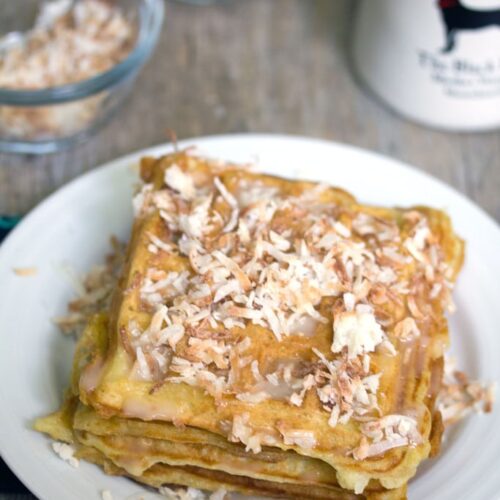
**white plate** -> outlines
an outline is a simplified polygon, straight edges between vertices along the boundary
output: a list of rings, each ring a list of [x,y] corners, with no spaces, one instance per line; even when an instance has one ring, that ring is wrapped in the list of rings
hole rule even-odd
[[[116,160],[77,179],[50,197],[25,218],[0,248],[0,450],[4,459],[27,486],[41,499],[100,499],[100,490],[109,489],[118,500],[142,490],[140,486],[125,479],[106,476],[95,466],[81,462],[79,469],[73,469],[54,455],[46,437],[31,430],[33,419],[57,408],[68,379],[73,343],[59,334],[50,319],[63,312],[73,290],[61,271],[61,265],[67,263],[84,273],[108,251],[108,237],[112,233],[126,239],[131,223],[131,193],[137,178],[132,166],[142,154],[160,154],[169,150],[169,146],[161,146]],[[466,263],[455,292],[458,311],[451,319],[452,346],[463,368],[475,378],[500,381],[500,305],[500,227],[481,210],[448,186],[402,164],[368,152],[319,140],[277,136],[237,135],[190,140],[180,146],[195,144],[212,156],[238,161],[257,160],[262,170],[279,175],[320,180],[346,188],[364,202],[405,206],[422,203],[445,209],[451,214],[457,232],[467,240]],[[492,415],[471,417],[450,432],[440,458],[425,463],[409,489],[410,500],[455,500],[460,499],[489,500],[500,497],[500,409],[498,404]],[[35,266],[39,272],[33,277],[19,277],[12,272],[13,267]]]

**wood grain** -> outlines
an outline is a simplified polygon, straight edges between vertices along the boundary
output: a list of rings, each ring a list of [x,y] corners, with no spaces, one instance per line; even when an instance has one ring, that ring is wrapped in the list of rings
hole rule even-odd
[[[166,22],[158,47],[117,119],[88,143],[75,149],[44,157],[0,155],[0,213],[9,214],[24,213],[55,189],[76,176],[104,162],[137,149],[166,141],[165,128],[176,129],[179,138],[230,132],[268,132],[297,134],[326,138],[375,150],[410,163],[453,185],[472,199],[500,221],[500,132],[476,134],[452,134],[427,129],[411,123],[393,114],[356,84],[349,69],[347,51],[351,19],[350,0],[227,0],[208,7],[197,7],[174,2],[167,2]]]

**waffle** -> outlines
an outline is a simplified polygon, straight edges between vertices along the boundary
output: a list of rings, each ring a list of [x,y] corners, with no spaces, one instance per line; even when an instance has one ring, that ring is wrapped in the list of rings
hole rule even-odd
[[[72,383],[63,410],[36,423],[38,429],[64,441],[73,441],[80,456],[102,466],[111,474],[126,475],[149,485],[178,484],[213,490],[222,487],[230,491],[299,498],[405,498],[407,483],[423,460],[438,451],[443,428],[434,403],[442,381],[443,355],[449,342],[445,310],[452,308],[451,289],[463,261],[463,242],[455,236],[444,212],[424,207],[393,209],[361,205],[346,191],[319,184],[272,177],[182,151],[158,159],[144,158],[141,165],[142,188],[133,201],[136,215],[125,266],[110,308],[92,318],[79,342],[75,356]]]

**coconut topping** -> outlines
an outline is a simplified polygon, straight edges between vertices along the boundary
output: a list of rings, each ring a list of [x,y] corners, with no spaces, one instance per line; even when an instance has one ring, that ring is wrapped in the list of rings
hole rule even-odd
[[[361,460],[381,454],[391,449],[403,446],[416,446],[422,442],[422,437],[418,431],[417,422],[414,418],[403,415],[392,414],[362,424],[361,429],[363,436],[359,446],[352,452],[355,459]]]
[[[61,442],[52,442],[52,448],[57,455],[64,461],[70,465],[75,468],[79,468],[79,460],[74,456],[75,450],[73,446],[69,444]]]
[[[338,314],[334,318],[334,338],[332,346],[332,351],[337,354],[347,347],[348,358],[351,359],[364,353],[373,352],[376,346],[381,343],[384,337],[384,333],[381,327],[377,322],[372,312],[366,312],[350,311]]]
[[[448,303],[450,286],[445,259],[424,215],[416,211],[404,212],[401,224],[350,207],[320,201],[327,187],[313,187],[293,196],[282,194],[278,188],[264,185],[257,176],[226,176],[221,167],[210,177],[196,176],[180,161],[166,168],[160,189],[146,183],[133,201],[137,218],[158,214],[167,228],[168,241],[150,234],[149,252],[154,255],[165,253],[184,263],[172,269],[149,267],[140,284],[141,307],[152,315],[148,326],[125,325],[134,363],[131,376],[152,381],[156,391],[164,382],[183,383],[202,389],[213,396],[218,404],[226,397],[232,397],[243,405],[256,405],[270,399],[283,400],[298,408],[310,397],[316,397],[329,415],[328,425],[346,424],[351,418],[362,421],[363,440],[353,457],[373,456],[395,447],[420,443],[416,420],[402,415],[380,415],[377,396],[381,374],[372,369],[371,356],[395,356],[397,342],[419,341],[433,316],[427,297],[443,306]],[[331,329],[331,352],[323,352],[313,347],[305,370],[285,363],[270,371],[244,352],[251,345],[245,330],[250,327],[269,341],[278,344],[293,336],[313,338],[321,327]],[[278,441],[302,448],[315,447],[315,433],[298,429],[254,429],[248,413],[243,412],[232,421],[230,437],[255,453]]]
[[[394,329],[394,334],[403,341],[409,341],[414,339],[420,336],[420,331],[414,318],[408,317],[397,323]]]
[[[192,177],[185,173],[174,163],[170,168],[165,171],[164,179],[166,185],[175,191],[177,191],[184,199],[188,200],[192,199],[195,195],[196,191],[194,183]]]
[[[316,440],[314,432],[310,431],[293,429],[286,429],[280,428],[280,432],[283,437],[283,441],[285,445],[295,445],[303,449],[308,450],[313,448],[316,444]]]
[[[330,413],[329,425],[334,427],[339,423],[346,424],[352,416],[365,416],[378,410],[376,395],[378,389],[380,374],[369,374],[370,363],[369,356],[365,355],[363,359],[357,358],[352,361],[345,357],[330,361],[318,350],[314,349],[315,354],[319,357],[322,365],[315,375],[317,396],[323,405],[324,409]]]
[[[97,313],[106,310],[110,304],[112,293],[115,288],[122,269],[125,256],[125,246],[114,237],[110,237],[111,252],[107,255],[104,263],[95,266],[81,279],[68,270],[72,284],[78,296],[69,302],[67,314],[53,318],[53,320],[64,334],[71,334],[78,338],[84,329],[89,319]]]
[[[278,443],[278,436],[276,432],[271,429],[255,429],[254,426],[250,425],[250,415],[246,413],[234,416],[231,432],[228,439],[233,442],[240,442],[246,445],[246,451],[251,451],[254,453],[261,453],[263,445],[274,446]]]
[[[441,413],[445,427],[453,424],[464,418],[472,412],[485,413],[491,412],[494,405],[496,384],[487,384],[477,381],[471,381],[464,372],[457,370],[455,360],[449,357],[445,359],[445,375],[442,387],[437,399],[437,407]]]

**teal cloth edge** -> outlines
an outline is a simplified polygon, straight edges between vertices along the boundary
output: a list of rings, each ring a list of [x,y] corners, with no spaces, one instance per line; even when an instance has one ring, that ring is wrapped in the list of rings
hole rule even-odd
[[[3,229],[10,229],[14,227],[19,221],[21,217],[9,216],[0,216],[0,228]]]

